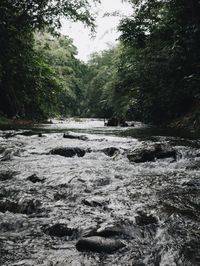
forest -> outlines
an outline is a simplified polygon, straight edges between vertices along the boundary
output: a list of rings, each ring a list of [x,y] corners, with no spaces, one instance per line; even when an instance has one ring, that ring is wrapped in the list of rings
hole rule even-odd
[[[70,38],[59,33],[62,17],[75,21],[80,21],[95,32],[95,16],[91,11],[91,5],[100,1],[80,1],[71,0],[67,1],[35,0],[1,0],[0,9],[0,115],[10,118],[41,120],[51,117],[87,117],[108,118],[114,116],[122,116],[127,119],[136,120],[159,125],[166,124],[186,118],[192,126],[198,128],[200,124],[200,30],[200,0],[147,0],[143,1],[135,0],[129,0],[133,9],[132,15],[126,18],[122,18],[119,26],[120,38],[117,45],[99,53],[92,54],[88,62],[83,62],[77,58],[77,49]]]

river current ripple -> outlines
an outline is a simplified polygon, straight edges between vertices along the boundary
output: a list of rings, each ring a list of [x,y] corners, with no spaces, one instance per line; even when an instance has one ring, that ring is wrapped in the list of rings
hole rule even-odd
[[[79,266],[83,265],[90,266],[100,265],[171,266],[179,265],[191,266],[200,265],[200,140],[196,138],[171,134],[162,130],[155,130],[136,122],[134,128],[104,127],[103,121],[99,120],[84,119],[76,121],[71,119],[63,121],[56,121],[52,124],[23,129],[9,129],[0,130],[0,266]],[[111,253],[77,250],[77,243],[81,238],[103,237],[104,241],[119,241],[123,244],[121,248]],[[163,145],[176,152],[176,159],[170,157],[141,162],[134,162],[129,160],[127,155],[156,145]],[[78,148],[84,151],[85,155],[81,157],[77,156],[68,157],[52,154],[52,150],[59,148]],[[73,138],[63,138],[63,132],[75,137]],[[111,151],[106,148],[116,148]]]

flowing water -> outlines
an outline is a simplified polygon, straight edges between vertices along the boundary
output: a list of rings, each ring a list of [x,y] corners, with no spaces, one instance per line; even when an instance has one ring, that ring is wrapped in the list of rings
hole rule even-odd
[[[104,123],[100,120],[83,119],[79,121],[70,120],[56,121],[49,125],[41,125],[33,128],[17,129],[1,129],[0,134],[0,266],[65,266],[70,265],[77,266],[84,265],[88,266],[103,265],[131,265],[170,266],[179,265],[191,266],[200,265],[200,139],[195,135],[148,127],[136,122],[134,128],[104,127]],[[177,156],[167,156],[141,162],[133,162],[126,156],[147,149],[156,145],[163,145],[174,152]],[[115,244],[121,242],[120,248],[108,253],[105,247],[101,250],[78,250],[76,245],[81,238],[88,239],[103,240],[108,246],[111,240]],[[65,157],[52,153],[57,148],[78,148],[84,151],[84,156]],[[74,139],[62,137],[67,131]]]

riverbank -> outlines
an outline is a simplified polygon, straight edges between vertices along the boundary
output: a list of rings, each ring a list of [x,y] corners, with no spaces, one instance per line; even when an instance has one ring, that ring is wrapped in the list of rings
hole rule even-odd
[[[14,118],[15,119],[8,118],[5,116],[1,114],[0,115],[0,127],[7,127],[24,126],[29,126],[37,124],[50,124],[53,122],[50,120],[35,120],[28,118],[16,118],[18,119]]]

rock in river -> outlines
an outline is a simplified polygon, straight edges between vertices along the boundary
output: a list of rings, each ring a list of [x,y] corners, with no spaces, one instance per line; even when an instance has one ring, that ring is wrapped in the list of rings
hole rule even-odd
[[[72,135],[68,133],[64,133],[63,138],[72,139],[76,139],[85,141],[89,139],[85,136],[83,135],[80,136]]]
[[[107,156],[111,157],[115,155],[115,154],[120,150],[114,147],[108,147],[110,148],[105,148],[101,151],[104,152]]]
[[[59,223],[55,224],[49,227],[44,230],[45,232],[46,233],[52,236],[58,237],[62,237],[71,236],[69,237],[76,236],[78,234],[78,230],[77,229],[68,227],[66,224],[62,224]]]
[[[129,153],[127,156],[130,162],[140,163],[156,161],[154,160],[159,159],[171,158],[175,161],[177,158],[177,154],[175,150],[171,148],[164,147],[160,144],[155,144],[155,145],[147,147],[148,148],[143,148],[135,150],[133,153]]]
[[[135,217],[136,221],[136,224],[140,226],[144,226],[152,224],[156,224],[158,223],[158,219],[151,214],[149,215],[141,211],[142,212],[138,212],[139,215]]]
[[[111,239],[95,236],[93,237],[83,238],[78,241],[76,245],[76,247],[78,251],[88,251],[97,252],[102,253],[100,252],[107,253],[111,253],[115,252],[120,249],[124,247],[125,247],[125,245],[122,241],[118,240]]]
[[[79,157],[83,157],[85,155],[86,151],[80,148],[74,147],[76,148],[72,148],[70,147],[68,148],[56,148],[50,151],[50,153],[54,155],[58,155],[66,157],[73,157],[77,155]]]
[[[3,181],[12,179],[17,173],[16,172],[6,171],[1,171],[0,174],[0,181]]]
[[[26,179],[33,183],[39,183],[37,182],[42,183],[45,181],[44,179],[39,177],[35,174],[34,174],[30,176]]]

